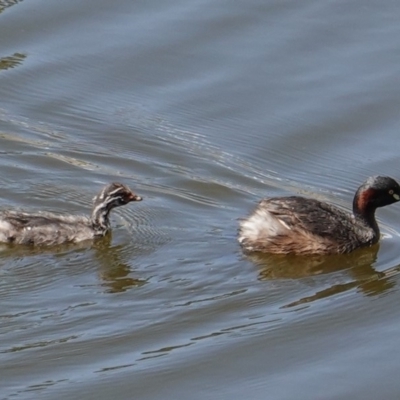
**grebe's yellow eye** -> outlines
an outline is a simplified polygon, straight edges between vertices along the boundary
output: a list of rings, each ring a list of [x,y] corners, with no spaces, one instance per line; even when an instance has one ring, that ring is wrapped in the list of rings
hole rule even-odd
[[[394,194],[394,190],[390,189],[392,190],[389,190],[389,194],[392,195]]]

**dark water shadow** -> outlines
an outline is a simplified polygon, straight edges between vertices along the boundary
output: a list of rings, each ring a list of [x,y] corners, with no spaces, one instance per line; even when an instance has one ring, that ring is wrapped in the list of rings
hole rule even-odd
[[[0,259],[12,259],[30,257],[42,255],[52,255],[56,257],[60,257],[72,252],[87,250],[93,246],[93,241],[83,241],[78,243],[70,243],[51,246],[37,246],[8,243],[0,243]]]
[[[112,245],[111,233],[101,240],[95,242],[92,247],[95,251],[96,258],[98,263],[98,274],[102,281],[102,285],[107,293],[117,293],[124,292],[131,288],[142,286],[147,283],[147,280],[132,277],[132,267],[124,260],[122,256],[125,245]]]
[[[0,14],[6,9],[23,1],[24,0],[0,0]]]
[[[8,56],[0,58],[0,70],[7,70],[13,68],[14,68],[19,65],[24,61],[27,56],[25,54],[19,53],[14,53],[12,56]],[[1,9],[0,7],[0,11],[1,13]]]
[[[299,256],[293,255],[269,254],[255,253],[246,256],[259,267],[259,280],[284,279],[296,279],[325,274],[347,269],[360,267],[365,273],[365,269],[371,269],[373,264],[376,262],[379,246],[375,246],[371,248],[359,250],[349,254],[331,255],[327,256],[321,255]]]
[[[94,255],[89,257],[87,263],[97,265],[98,275],[101,281],[101,286],[105,288],[105,293],[111,293],[124,292],[131,288],[144,285],[148,281],[132,277],[133,269],[128,262],[123,259],[123,255],[128,245],[112,245],[112,234],[110,233],[103,238],[95,240],[89,240],[74,244],[65,244],[46,247],[22,245],[4,244],[0,244],[0,264],[13,260],[30,257],[45,256],[50,256],[56,259],[66,258],[72,253],[81,252],[81,253],[89,251]],[[129,259],[135,258],[130,254],[132,249],[129,249]],[[137,248],[135,251],[140,252]]]
[[[400,272],[400,266],[396,266],[383,272],[376,271],[374,267],[377,260],[379,244],[371,248],[358,250],[350,254],[342,255],[316,256],[300,256],[288,255],[256,254],[246,255],[250,260],[258,266],[259,270],[259,280],[300,279],[315,277],[319,275],[335,273],[341,271],[346,271],[351,280],[344,283],[336,283],[327,288],[322,289],[310,296],[305,297],[285,305],[281,308],[293,307],[312,302],[354,289],[358,290],[367,296],[375,296],[383,293],[394,287],[395,282],[390,278]]]

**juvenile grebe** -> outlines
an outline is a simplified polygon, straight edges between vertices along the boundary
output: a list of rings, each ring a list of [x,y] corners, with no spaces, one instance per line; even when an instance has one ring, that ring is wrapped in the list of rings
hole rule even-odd
[[[75,243],[94,238],[104,236],[110,228],[109,213],[113,208],[124,205],[132,201],[139,201],[143,199],[130,190],[127,186],[120,183],[112,183],[105,186],[102,190],[93,200],[93,209],[90,217],[74,215],[64,215],[47,212],[29,213],[14,211],[4,211],[0,212],[0,242],[18,244],[41,245],[53,245],[65,243]]]
[[[395,180],[389,177],[376,176],[369,178],[360,186],[355,194],[353,202],[353,214],[348,213],[330,204],[316,200],[297,196],[272,198],[262,200],[249,217],[240,222],[239,235],[238,240],[245,251],[256,252],[290,254],[321,254],[348,253],[358,248],[371,246],[379,241],[380,233],[375,217],[375,209],[400,201],[400,186]]]

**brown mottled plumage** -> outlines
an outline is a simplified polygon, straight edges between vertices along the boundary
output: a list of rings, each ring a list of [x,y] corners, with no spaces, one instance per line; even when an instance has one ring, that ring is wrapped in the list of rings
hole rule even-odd
[[[0,242],[17,244],[38,245],[55,245],[65,243],[75,243],[94,238],[104,236],[110,228],[109,213],[113,208],[124,205],[132,201],[139,201],[143,199],[130,190],[127,186],[120,183],[111,183],[104,187],[100,193],[93,200],[93,208],[91,216],[67,215],[58,214],[47,212],[30,213],[15,211],[4,211],[0,212]]]
[[[374,216],[376,208],[388,205],[400,200],[400,186],[396,181],[388,177],[375,176],[370,178],[360,186],[355,195],[353,202],[353,214],[347,213],[332,205],[313,199],[296,196],[265,199],[261,201],[250,216],[240,222],[239,235],[238,240],[245,251],[255,251],[267,253],[296,254],[321,254],[348,253],[358,248],[371,246],[379,241],[380,231]]]

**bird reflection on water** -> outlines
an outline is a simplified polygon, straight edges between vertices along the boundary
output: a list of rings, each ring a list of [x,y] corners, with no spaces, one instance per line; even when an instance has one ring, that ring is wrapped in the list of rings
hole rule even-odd
[[[367,249],[361,249],[347,255],[309,256],[281,255],[256,253],[245,256],[259,268],[259,280],[266,281],[285,279],[300,279],[315,278],[320,275],[326,275],[336,273],[343,271],[350,280],[346,278],[346,282],[338,283],[337,280],[328,287],[320,290],[311,295],[292,302],[285,305],[282,308],[294,307],[328,297],[354,289],[361,291],[365,296],[373,296],[381,294],[394,287],[395,281],[389,278],[400,273],[400,266],[393,267],[381,272],[377,271],[374,267],[376,261],[379,248],[379,244]]]
[[[77,243],[69,243],[48,247],[43,247],[25,246],[9,244],[0,244],[0,259],[4,261],[8,260],[14,260],[29,257],[35,257],[39,256],[48,257],[53,257],[56,259],[62,259],[61,263],[66,263],[70,254],[82,252],[91,252],[90,258],[93,258],[93,264],[97,264],[98,271],[98,275],[100,279],[100,285],[106,293],[114,293],[123,292],[135,287],[143,285],[148,281],[132,277],[133,269],[124,259],[123,255],[125,246],[112,244],[112,233],[110,232],[104,237],[95,241],[90,240]],[[132,260],[132,255],[127,257]],[[75,269],[75,265],[70,267]]]
[[[112,234],[106,236],[103,240],[96,242],[93,247],[96,251],[96,259],[98,260],[99,266],[98,274],[102,281],[101,285],[105,288],[107,293],[115,293],[124,292],[134,287],[142,286],[148,282],[143,279],[134,278],[131,276],[132,272],[132,267],[122,259],[124,245],[111,245],[111,240]]]

